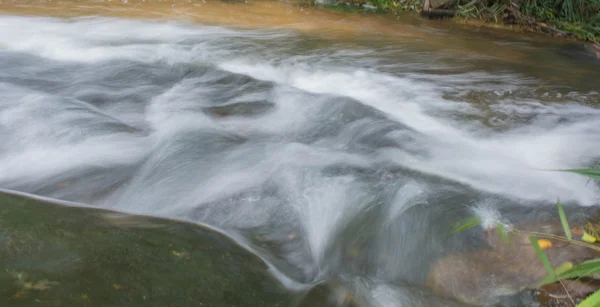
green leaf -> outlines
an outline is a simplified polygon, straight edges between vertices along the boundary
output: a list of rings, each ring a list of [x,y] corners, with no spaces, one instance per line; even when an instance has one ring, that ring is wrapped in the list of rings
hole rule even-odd
[[[544,285],[553,283],[557,281],[558,281],[557,275],[559,275],[572,269],[573,268],[573,264],[572,263],[567,261],[568,262],[564,262],[557,267],[555,271],[555,274],[549,274],[539,283],[538,287],[540,287]]]
[[[464,219],[456,223],[452,230],[451,234],[455,234],[459,232],[465,231],[469,229],[477,226],[481,224],[481,220],[479,217],[473,216]]]
[[[595,259],[586,261],[566,271],[561,273],[558,277],[564,279],[574,278],[578,278],[600,273],[600,259]]]
[[[572,240],[572,236],[571,232],[566,215],[563,207],[559,200],[557,202],[557,206],[560,218],[561,223],[566,236],[569,240]]]
[[[600,306],[600,291],[595,292],[595,293],[588,297],[583,301],[579,304],[578,303],[577,307],[596,307]]]
[[[560,170],[562,171],[574,173],[586,176],[596,180],[600,180],[600,168],[588,168],[586,169],[576,169]]]
[[[544,266],[547,271],[549,275],[555,275],[555,272],[546,255],[539,245],[539,244],[535,236],[530,236],[529,238],[532,245],[538,257]]]

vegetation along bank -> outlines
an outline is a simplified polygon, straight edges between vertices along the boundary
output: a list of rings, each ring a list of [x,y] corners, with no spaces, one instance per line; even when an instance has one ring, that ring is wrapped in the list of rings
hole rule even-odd
[[[600,57],[600,0],[335,0],[328,5],[343,5],[361,7],[365,9],[389,12],[408,11],[418,12],[431,18],[453,18],[461,22],[488,25],[492,24],[507,26],[523,30],[544,33],[557,37],[565,37],[589,42],[588,47]]]

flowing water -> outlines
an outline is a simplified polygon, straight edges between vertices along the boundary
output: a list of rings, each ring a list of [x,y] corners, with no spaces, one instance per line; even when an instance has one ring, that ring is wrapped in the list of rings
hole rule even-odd
[[[553,207],[557,198],[570,205],[588,206],[599,204],[599,187],[574,174],[539,171],[596,165],[600,157],[600,62],[587,55],[580,44],[536,36],[422,20],[413,16],[390,16],[335,12],[277,2],[226,3],[216,2],[4,1],[0,7],[0,75],[0,188],[9,189],[128,212],[188,220],[218,227],[268,261],[275,276],[289,289],[301,289],[332,278],[359,285],[372,306],[433,306],[430,295],[414,296],[409,285],[423,286],[431,260],[474,243],[448,237],[450,225],[472,208],[491,216],[497,212]]]

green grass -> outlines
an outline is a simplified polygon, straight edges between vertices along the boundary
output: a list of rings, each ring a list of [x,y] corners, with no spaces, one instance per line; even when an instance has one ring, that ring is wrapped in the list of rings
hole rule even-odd
[[[538,257],[548,272],[548,276],[539,283],[538,287],[557,282],[559,282],[564,279],[577,279],[591,276],[600,273],[600,259],[595,259],[583,262],[575,266],[570,263],[562,263],[558,268],[553,268],[543,250],[539,245],[538,238],[545,238],[565,241],[592,249],[596,250],[600,250],[598,246],[577,240],[573,240],[570,226],[564,209],[560,201],[557,201],[557,209],[565,235],[563,237],[550,234],[526,232],[515,229],[511,230],[516,233],[524,233],[529,235],[530,241]],[[481,220],[477,217],[468,217],[455,224],[453,229],[452,234],[468,230],[481,224]],[[590,168],[586,169],[580,169],[558,170],[559,171],[569,172],[589,177],[591,179],[600,181],[600,169],[596,168]],[[583,307],[600,306],[600,291],[597,291],[576,306]],[[507,234],[502,230],[497,233],[506,241]]]
[[[419,11],[423,5],[421,0],[395,0],[397,1],[391,0],[370,0],[369,2],[375,6],[379,7],[385,10],[398,11]]]
[[[322,7],[337,9],[337,10],[354,12],[355,11],[374,11],[386,12],[409,11],[419,12],[421,9],[423,4],[422,0],[336,0],[332,3],[321,5]]]
[[[538,244],[536,239],[532,236],[531,239],[539,259],[550,273],[556,276],[556,280],[546,280],[547,283],[559,281],[562,279],[567,279],[587,277],[600,272],[600,259],[594,259],[580,264],[562,272],[555,271],[550,264],[545,254]],[[566,238],[570,241],[572,238],[570,227],[567,220],[566,215],[560,201],[558,201],[557,205],[560,218],[565,234]],[[599,290],[585,299],[584,301],[577,305],[577,307],[583,307],[600,306],[600,292]],[[566,171],[590,177],[591,179],[600,180],[600,169],[574,169]]]
[[[572,236],[570,228],[567,221],[566,214],[562,205],[560,202],[560,200],[558,200],[557,203],[557,207],[559,214],[559,215],[563,229],[567,238],[567,239],[572,240]]]
[[[452,7],[457,11],[457,15],[463,18],[479,19],[489,21],[524,25],[531,28],[575,37],[579,39],[596,42],[600,42],[600,0],[475,0],[460,0]]]
[[[458,18],[483,20],[489,22],[520,25],[528,29],[543,32],[550,32],[554,34],[574,37],[581,40],[600,42],[600,0],[457,0],[450,5],[449,9],[455,10]],[[420,11],[423,5],[423,0],[334,0],[337,4],[363,7],[364,5],[373,6],[382,11]]]

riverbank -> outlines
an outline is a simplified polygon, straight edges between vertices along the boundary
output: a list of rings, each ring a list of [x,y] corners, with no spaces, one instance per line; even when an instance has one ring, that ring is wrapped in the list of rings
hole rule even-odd
[[[477,27],[498,27],[521,31],[542,33],[550,36],[568,38],[588,42],[590,52],[600,58],[600,2],[596,1],[570,0],[564,1],[542,0],[373,0],[369,1],[359,0],[346,1],[342,0],[332,4],[334,7],[347,6],[371,10],[389,12],[396,14],[401,11],[410,11],[422,14],[431,18],[452,18],[459,23]]]

